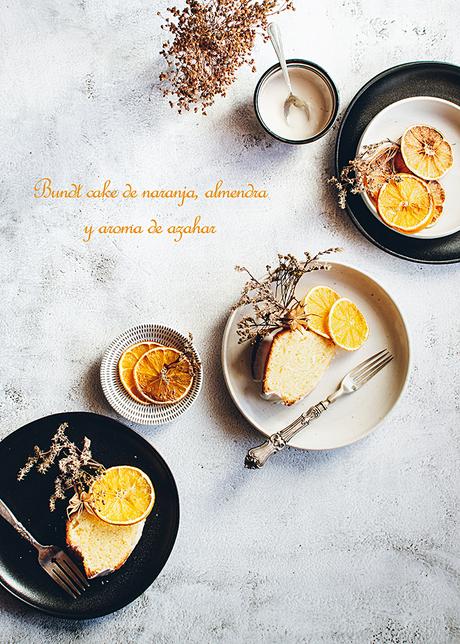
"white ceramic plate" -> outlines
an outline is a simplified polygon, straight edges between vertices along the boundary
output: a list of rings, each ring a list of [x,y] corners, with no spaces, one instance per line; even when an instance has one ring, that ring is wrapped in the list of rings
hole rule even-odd
[[[390,412],[402,394],[409,374],[410,356],[410,346],[408,332],[401,312],[389,294],[370,276],[357,269],[338,262],[329,262],[332,270],[310,273],[304,276],[298,286],[297,297],[301,297],[313,286],[320,284],[329,285],[341,295],[354,301],[365,315],[370,328],[369,338],[363,347],[355,352],[348,352],[338,349],[336,356],[317,387],[311,394],[295,405],[288,407],[262,399],[260,395],[260,384],[252,381],[250,371],[250,347],[247,343],[239,345],[236,331],[238,322],[246,310],[241,308],[231,314],[225,328],[222,346],[222,363],[225,380],[230,393],[236,405],[249,422],[263,434],[268,436],[285,427],[304,411],[333,392],[344,375],[357,364],[381,349],[388,348],[396,358],[361,389],[353,394],[340,399],[292,440],[290,445],[301,449],[316,450],[337,448],[355,442],[370,433]]]
[[[201,388],[202,380],[202,368],[195,376],[191,389],[183,399],[173,404],[155,405],[143,405],[137,402],[128,395],[120,380],[118,372],[118,363],[122,354],[129,346],[141,342],[157,342],[165,346],[170,346],[182,351],[186,337],[169,327],[155,324],[144,324],[129,329],[113,340],[102,358],[100,373],[101,385],[108,402],[119,415],[135,423],[149,425],[159,425],[167,423],[177,418],[189,408],[197,398]],[[198,353],[194,350],[195,358],[200,361]]]
[[[452,146],[454,157],[453,167],[439,180],[445,189],[446,197],[443,213],[436,224],[410,236],[425,239],[431,239],[447,236],[460,230],[460,107],[453,103],[436,97],[420,96],[405,99],[391,104],[376,115],[365,129],[358,145],[357,154],[361,152],[364,145],[372,144],[387,139],[397,141],[408,127],[418,124],[426,124],[434,127],[444,134]],[[371,212],[381,221],[374,205],[367,195],[363,194],[363,199]]]

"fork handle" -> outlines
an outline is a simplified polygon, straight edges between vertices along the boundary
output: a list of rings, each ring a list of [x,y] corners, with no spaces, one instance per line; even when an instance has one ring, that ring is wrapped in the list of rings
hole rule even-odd
[[[13,513],[4,502],[0,498],[0,515],[26,540],[33,546],[38,550],[42,547],[40,543],[35,540],[34,538],[21,522],[17,519]]]
[[[245,460],[245,467],[249,469],[260,469],[272,455],[286,447],[288,443],[297,433],[310,424],[311,421],[318,417],[329,405],[330,401],[324,400],[310,408],[285,428],[269,437],[264,443],[257,447],[250,449],[247,454]]]

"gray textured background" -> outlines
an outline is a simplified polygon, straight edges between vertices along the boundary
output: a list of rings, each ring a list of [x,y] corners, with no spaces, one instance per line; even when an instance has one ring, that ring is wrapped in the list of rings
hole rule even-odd
[[[331,170],[335,132],[310,147],[290,148],[267,138],[256,124],[250,102],[257,76],[244,69],[227,99],[218,102],[207,118],[174,115],[158,92],[160,33],[156,9],[166,3],[143,0],[18,0],[3,3],[0,20],[1,264],[2,284],[2,386],[0,405],[2,437],[33,418],[58,411],[83,409],[112,415],[97,384],[100,356],[113,337],[131,325],[152,320],[192,332],[204,359],[205,385],[199,400],[189,413],[169,426],[139,430],[164,454],[176,477],[182,501],[182,520],[176,547],[160,578],[141,598],[117,614],[86,623],[71,623],[43,616],[0,591],[0,642],[329,642],[448,643],[460,641],[459,544],[459,333],[458,268],[415,265],[387,256],[363,239],[336,205],[323,180]],[[407,392],[391,420],[363,442],[336,452],[313,454],[284,452],[262,472],[251,473],[242,469],[243,454],[259,437],[236,411],[225,390],[219,362],[220,340],[228,309],[239,292],[242,277],[232,271],[235,263],[248,263],[258,271],[279,251],[316,250],[331,244],[346,246],[344,260],[370,271],[397,294],[414,336],[414,368]],[[460,64],[459,11],[457,1],[331,0],[315,4],[298,1],[299,12],[281,18],[288,54],[310,58],[324,66],[338,83],[343,108],[369,77],[394,64],[419,59],[440,59]],[[105,237],[84,245],[81,230],[85,223],[144,223],[154,216],[164,223],[188,222],[198,210],[196,203],[179,210],[167,204],[33,201],[33,181],[45,174],[58,185],[74,180],[94,185],[109,176],[117,186],[127,180],[144,187],[193,185],[202,191],[222,177],[228,186],[239,187],[249,179],[271,191],[269,202],[200,204],[202,219],[218,225],[218,235],[173,242],[169,239]],[[275,60],[268,45],[259,44],[255,52],[259,73]]]

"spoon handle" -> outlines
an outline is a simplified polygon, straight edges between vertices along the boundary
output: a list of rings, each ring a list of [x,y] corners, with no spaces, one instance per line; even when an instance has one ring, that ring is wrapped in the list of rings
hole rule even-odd
[[[292,94],[292,86],[290,80],[282,43],[281,32],[277,24],[272,22],[268,24],[267,30],[271,42],[279,61],[285,82],[288,87],[290,94]]]

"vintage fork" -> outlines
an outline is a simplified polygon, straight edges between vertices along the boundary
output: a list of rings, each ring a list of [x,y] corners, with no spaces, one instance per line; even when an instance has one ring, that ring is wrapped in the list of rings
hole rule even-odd
[[[352,369],[341,381],[336,391],[324,400],[313,406],[301,415],[285,428],[269,437],[263,444],[248,451],[245,460],[245,467],[252,469],[261,468],[272,455],[285,448],[290,440],[313,420],[321,415],[325,409],[343,395],[352,393],[356,391],[373,377],[394,358],[388,350],[384,349],[365,360]]]
[[[25,539],[38,550],[38,560],[40,565],[59,586],[75,599],[89,587],[89,583],[81,571],[64,551],[53,545],[44,546],[38,542],[14,515],[5,503],[0,498],[0,515]]]

